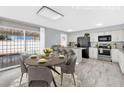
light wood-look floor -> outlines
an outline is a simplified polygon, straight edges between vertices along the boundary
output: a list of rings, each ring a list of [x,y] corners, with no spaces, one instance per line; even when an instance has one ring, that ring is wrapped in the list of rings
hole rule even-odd
[[[79,80],[81,80],[81,85],[79,86],[90,87],[120,87],[120,86],[124,87],[124,76],[121,72],[119,65],[116,63],[109,62],[96,60],[90,59],[83,59],[83,61],[79,64],[77,65],[76,69],[76,73]]]
[[[83,60],[80,64],[76,65],[76,71],[75,76],[77,81],[79,81],[79,84],[76,85],[79,87],[124,87],[124,76],[121,72],[118,64],[110,62],[96,60],[90,59],[83,59]],[[17,79],[21,79],[19,78],[21,73],[20,72],[20,68],[16,68],[16,69],[9,70],[4,72],[0,72],[0,77],[1,75],[0,80],[1,80],[0,83],[0,87],[5,86],[3,87],[7,86],[10,86],[11,83]],[[72,82],[68,84],[66,84],[63,82],[67,87],[68,85],[68,87],[73,85],[73,79],[72,81],[70,77],[68,78],[66,78],[67,75],[64,76],[64,81],[67,82]],[[60,76],[58,76],[59,78],[57,79],[59,83],[56,84],[59,84],[60,83]],[[18,83],[17,84],[18,86]]]

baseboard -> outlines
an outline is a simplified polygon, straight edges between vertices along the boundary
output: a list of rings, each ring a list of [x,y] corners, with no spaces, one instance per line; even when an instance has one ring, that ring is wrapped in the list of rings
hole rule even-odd
[[[14,65],[16,66],[4,67],[6,68],[1,68],[0,71],[1,72],[12,69],[19,67],[21,66],[19,65]]]

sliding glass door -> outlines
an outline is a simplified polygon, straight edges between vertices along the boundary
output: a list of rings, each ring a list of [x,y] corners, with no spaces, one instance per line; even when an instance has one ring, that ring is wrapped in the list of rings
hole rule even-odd
[[[19,60],[18,56],[19,58],[18,54],[35,54],[39,52],[40,50],[40,33],[37,31],[30,31],[22,30],[7,28],[0,28],[0,68],[2,68],[15,65],[19,64],[18,61],[19,63],[18,58]]]

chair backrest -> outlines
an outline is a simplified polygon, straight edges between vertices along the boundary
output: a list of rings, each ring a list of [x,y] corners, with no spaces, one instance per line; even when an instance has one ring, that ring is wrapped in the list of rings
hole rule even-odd
[[[68,53],[67,49],[63,48],[62,52],[60,52],[64,55],[68,55]]]
[[[68,55],[75,55],[75,53],[72,49],[68,49]]]
[[[52,47],[50,47],[54,50],[52,51],[57,51],[60,46],[61,45],[52,45]]]
[[[22,73],[26,73],[27,72],[27,68],[25,64],[24,65],[24,60],[29,56],[25,55],[20,55],[20,61],[21,71]]]
[[[59,53],[62,53],[63,49],[63,47],[62,49],[61,47],[57,49],[58,54]]]
[[[40,86],[50,86],[50,85],[52,81],[53,77],[52,73],[50,69],[46,67],[39,67],[32,66],[28,67],[28,69],[29,81],[29,85],[30,87],[32,82],[32,85],[34,80],[35,87]],[[40,82],[40,85],[38,84],[39,85],[35,84],[37,81]],[[43,84],[47,84],[48,85],[43,85]]]
[[[61,71],[64,73],[74,73],[75,71],[75,67],[77,56],[75,55],[70,55],[68,58],[67,63],[65,64],[66,65],[61,67]]]

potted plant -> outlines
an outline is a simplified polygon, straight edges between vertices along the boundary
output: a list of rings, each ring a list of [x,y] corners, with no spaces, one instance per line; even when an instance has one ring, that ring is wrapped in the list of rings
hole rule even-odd
[[[4,35],[0,35],[0,40],[5,40],[5,36]]]
[[[83,36],[89,37],[90,34],[89,33],[85,33],[85,35]]]
[[[49,55],[53,50],[50,48],[46,48],[42,50],[44,51],[42,52],[44,52],[46,56],[50,56]]]

